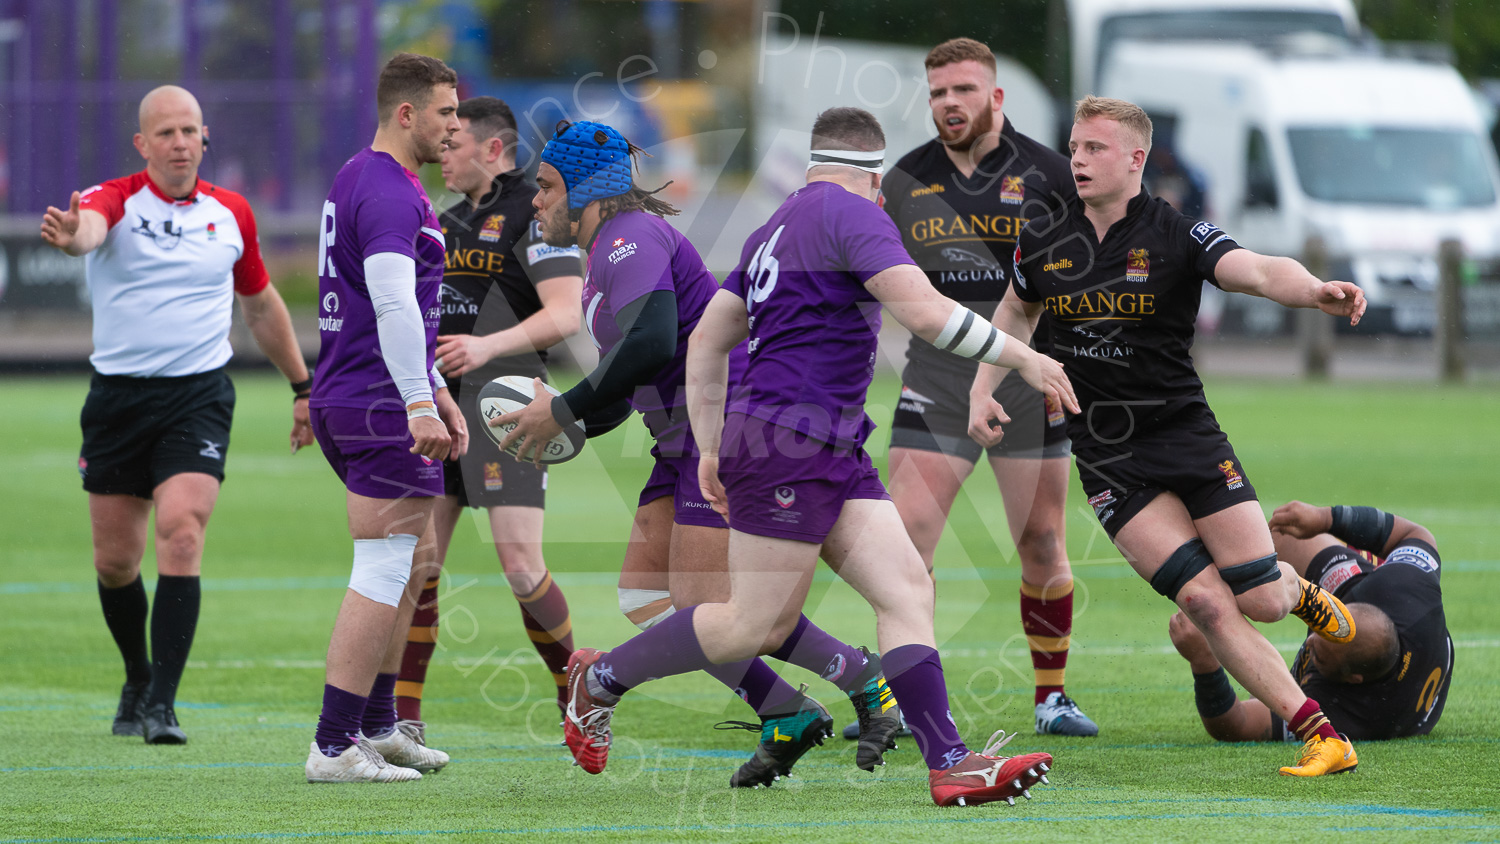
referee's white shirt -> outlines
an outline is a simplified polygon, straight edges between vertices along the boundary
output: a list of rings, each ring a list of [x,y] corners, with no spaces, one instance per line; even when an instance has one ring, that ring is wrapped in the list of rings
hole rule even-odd
[[[232,355],[229,339],[233,293],[255,295],[270,283],[259,250],[254,218],[247,201],[238,194],[200,179],[188,199],[175,199],[162,193],[143,171],[128,177],[109,181],[83,192],[79,208],[101,212],[110,227],[104,243],[85,257],[93,314],[93,366],[100,374],[145,377],[175,377],[205,372],[224,366]]]

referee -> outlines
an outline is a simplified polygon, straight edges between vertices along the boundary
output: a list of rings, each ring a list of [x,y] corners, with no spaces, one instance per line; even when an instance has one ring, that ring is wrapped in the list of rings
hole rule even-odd
[[[1358,622],[1353,641],[1342,646],[1310,635],[1293,661],[1293,675],[1308,694],[1316,696],[1335,729],[1355,740],[1381,740],[1429,734],[1441,716],[1452,679],[1454,649],[1446,625],[1440,581],[1441,563],[1433,534],[1420,524],[1368,507],[1316,507],[1295,500],[1276,509],[1270,520],[1279,558],[1345,602]],[[1209,735],[1220,741],[1293,740],[1291,731],[1257,699],[1238,700],[1224,672],[1198,628],[1180,612],[1173,617],[1170,627],[1172,641],[1193,671],[1198,712]]]
[[[81,417],[83,443],[78,466],[89,501],[94,560],[104,617],[125,662],[126,679],[113,725],[114,735],[142,736],[151,744],[180,744],[187,741],[174,713],[175,697],[198,623],[203,537],[223,480],[236,391],[224,369],[232,354],[228,339],[234,294],[256,342],[293,385],[292,452],[313,442],[307,399],[312,385],[285,306],[261,261],[253,213],[243,197],[197,178],[208,139],[199,104],[189,91],[172,85],[150,91],[140,103],[135,147],[147,163],[144,171],[73,193],[67,210],[48,207],[41,226],[42,239],[70,255],[85,256],[93,312],[94,374]],[[148,602],[140,571],[153,505],[158,571],[148,653],[146,627]]]
[[[544,243],[531,204],[537,189],[516,166],[517,131],[513,112],[503,100],[476,96],[458,104],[459,125],[442,156],[442,174],[447,188],[464,196],[439,217],[447,244],[436,360],[472,431],[486,427],[472,398],[487,381],[505,375],[547,378],[547,349],[577,331],[581,320],[582,266],[577,246],[554,247]],[[444,464],[445,495],[437,501],[434,518],[438,547],[437,567],[420,573],[425,579],[395,689],[398,714],[405,720],[418,721],[427,668],[438,635],[438,577],[463,509],[485,507],[499,560],[519,605],[524,627],[557,686],[561,708],[567,661],[573,650],[569,608],[561,588],[551,578],[541,552],[547,469],[504,456],[488,437],[474,437],[465,456]]]

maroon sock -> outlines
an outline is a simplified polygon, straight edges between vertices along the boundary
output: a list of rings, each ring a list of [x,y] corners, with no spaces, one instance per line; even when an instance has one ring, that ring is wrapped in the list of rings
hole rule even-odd
[[[622,695],[630,689],[648,680],[706,669],[712,664],[704,654],[693,627],[695,606],[674,613],[654,626],[601,656],[592,669],[593,676],[605,690],[614,695]]]
[[[398,676],[393,673],[379,673],[376,677],[366,704],[360,724],[362,730],[367,737],[375,737],[387,733],[394,728],[397,720],[394,697],[394,687]]]
[[[345,750],[357,742],[367,698],[335,687],[325,684],[323,703],[315,734],[315,742],[322,753],[330,758],[339,756]]]
[[[853,689],[868,661],[862,652],[836,639],[810,622],[806,616],[802,615],[793,631],[778,649],[770,654],[774,658],[809,670],[846,691]]]
[[[437,591],[440,579],[432,578],[424,583],[408,634],[407,643],[394,689],[397,714],[401,720],[421,720],[421,704],[427,672],[438,635],[439,613]]]
[[[913,644],[896,647],[881,657],[888,684],[894,694],[928,768],[932,770],[944,770],[960,762],[969,753],[955,727],[949,706],[945,680],[937,650],[924,645]]]
[[[1069,651],[1073,609],[1073,583],[1070,578],[1065,585],[1034,586],[1023,581],[1020,588],[1020,603],[1023,631],[1027,638],[1036,681],[1034,703],[1041,703],[1053,692],[1064,692],[1064,675]]]
[[[1319,704],[1315,700],[1308,698],[1288,723],[1292,728],[1299,741],[1306,741],[1314,735],[1320,736],[1331,739],[1338,739],[1338,734],[1322,711]]]
[[[526,596],[516,595],[528,636],[551,674],[558,691],[559,699],[565,699],[567,682],[567,664],[574,648],[569,608],[563,592],[554,582],[549,572],[537,587]]]

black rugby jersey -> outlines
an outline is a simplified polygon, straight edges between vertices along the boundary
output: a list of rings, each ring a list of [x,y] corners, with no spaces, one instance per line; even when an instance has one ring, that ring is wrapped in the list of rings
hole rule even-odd
[[[531,202],[538,189],[525,180],[523,171],[517,170],[499,174],[476,207],[466,196],[439,216],[446,241],[446,257],[438,334],[464,334],[487,335],[513,327],[543,308],[535,284],[555,277],[583,274],[577,247],[558,248],[544,244]],[[545,377],[546,350],[495,359],[461,379],[471,385],[509,374]],[[456,399],[460,385],[450,382],[449,387]]]
[[[1109,228],[1101,244],[1077,197],[1051,216],[1032,220],[1023,231],[1014,253],[1016,295],[1024,301],[1044,304],[1043,320],[1051,324],[1050,355],[1064,363],[1084,414],[1069,419],[1069,432],[1076,444],[1119,442],[1150,427],[1202,399],[1202,387],[1190,354],[1204,279],[1217,284],[1212,274],[1221,257],[1240,246],[1212,223],[1191,220],[1144,190],[1128,202],[1126,215]]]
[[[999,145],[982,159],[971,176],[965,177],[956,167],[936,138],[904,155],[882,182],[882,204],[901,232],[904,247],[939,292],[989,319],[1008,287],[1014,243],[1029,218],[1050,215],[1076,194],[1068,159],[1018,131],[1006,119],[1001,130]],[[965,392],[977,369],[978,363],[939,351],[931,344],[913,335],[908,350],[909,369],[963,379]],[[1045,349],[1046,330],[1039,327],[1032,344]]]
[[[1351,684],[1332,682],[1317,672],[1303,646],[1293,663],[1293,673],[1308,697],[1317,700],[1335,727],[1355,740],[1392,738],[1429,733],[1440,717],[1449,688],[1453,661],[1453,647],[1446,625],[1440,585],[1440,562],[1437,550],[1422,540],[1403,541],[1376,570],[1350,578],[1334,592],[1344,603],[1370,603],[1389,615],[1397,631],[1402,658],[1387,676],[1374,682]]]

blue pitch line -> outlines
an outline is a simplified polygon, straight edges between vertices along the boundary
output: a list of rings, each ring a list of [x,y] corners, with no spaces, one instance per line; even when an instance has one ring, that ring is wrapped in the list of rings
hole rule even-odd
[[[81,844],[123,844],[129,842],[200,840],[289,840],[372,836],[389,837],[406,836],[417,837],[463,835],[556,835],[573,833],[716,832],[751,830],[783,830],[887,826],[989,823],[1063,823],[1125,821],[1292,818],[1320,818],[1344,815],[1349,810],[1366,810],[1366,814],[1428,817],[1436,818],[1474,817],[1473,813],[1376,806],[1349,806],[1327,811],[1295,811],[1264,813],[1217,812],[1188,814],[1071,816],[1065,817],[946,817],[906,820],[816,821],[777,823],[658,825],[590,825],[586,826],[516,829],[389,830],[223,834],[206,836],[186,835],[5,839],[0,844],[52,844],[56,842],[77,842]],[[1397,830],[1460,829],[1498,829],[1496,825],[1393,828]],[[1373,827],[1370,831],[1385,831],[1389,828]]]
[[[218,592],[267,591],[291,591],[344,588],[348,582],[345,576],[202,578],[203,591]],[[52,581],[0,583],[0,596],[16,595],[94,593],[97,587],[94,581]],[[939,567],[936,571],[936,580],[962,582],[1014,579],[1016,567],[1000,568],[996,567],[948,568]],[[613,571],[583,572],[553,572],[555,578],[565,586],[615,586],[618,581],[618,573]],[[1459,560],[1442,564],[1447,572],[1500,572],[1500,560]],[[1124,579],[1136,576],[1122,561],[1118,566],[1089,570],[1086,578],[1099,579]],[[458,574],[461,583],[476,582],[478,586],[510,588],[503,574],[464,575]],[[816,582],[837,581],[837,576],[827,569],[819,568],[815,574]],[[146,585],[147,592],[155,589],[152,581]]]

